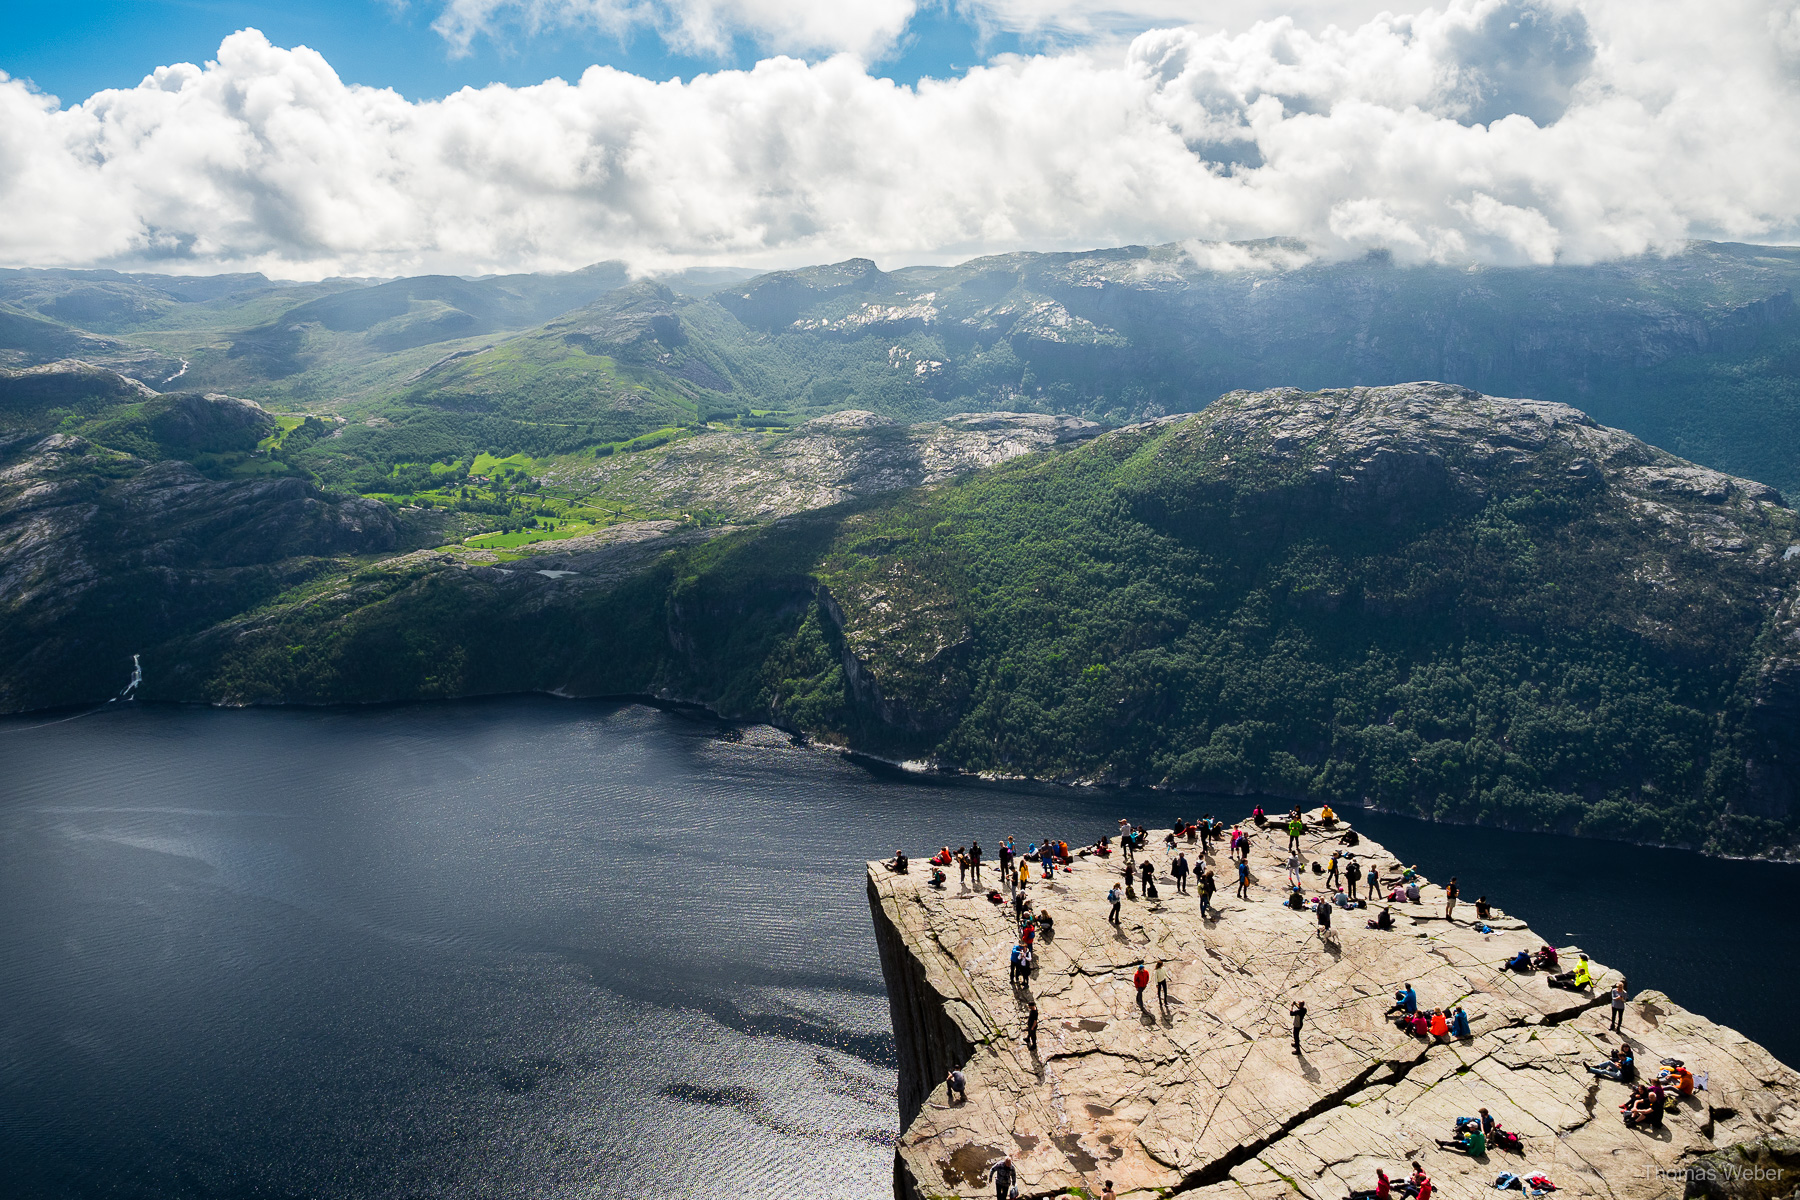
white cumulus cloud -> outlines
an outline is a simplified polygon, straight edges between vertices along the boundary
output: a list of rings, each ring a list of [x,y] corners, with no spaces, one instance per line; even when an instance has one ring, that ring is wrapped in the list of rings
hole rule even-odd
[[[1444,8],[1310,31],[1282,17],[1233,33],[1193,26],[1147,31],[1119,49],[1002,57],[959,78],[898,87],[848,52],[811,63],[777,56],[748,69],[660,83],[598,66],[574,82],[468,90],[423,103],[343,82],[315,51],[273,47],[253,29],[226,38],[214,63],[163,67],[139,85],[66,106],[0,76],[0,260],[22,264],[148,265],[177,270],[253,268],[291,276],[560,268],[617,256],[649,268],[698,261],[780,265],[868,254],[891,264],[1015,249],[1290,236],[1329,256],[1386,248],[1403,261],[1576,262],[1675,247],[1688,237],[1793,238],[1800,215],[1800,73],[1786,44],[1793,3],[1453,0]]]

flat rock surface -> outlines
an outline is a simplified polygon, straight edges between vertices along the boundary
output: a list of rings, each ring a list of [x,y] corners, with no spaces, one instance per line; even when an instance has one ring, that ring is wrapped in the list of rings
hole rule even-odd
[[[1015,1157],[1022,1196],[1096,1195],[1109,1178],[1120,1195],[1293,1196],[1333,1200],[1372,1186],[1379,1166],[1398,1179],[1418,1160],[1446,1196],[1493,1195],[1497,1175],[1546,1173],[1566,1196],[1670,1198],[1683,1190],[1671,1173],[1717,1147],[1800,1130],[1800,1076],[1741,1035],[1680,1008],[1657,991],[1634,992],[1623,1024],[1641,1071],[1678,1057],[1709,1083],[1652,1133],[1625,1128],[1617,1111],[1630,1089],[1584,1070],[1615,1046],[1605,994],[1617,975],[1596,962],[1593,995],[1551,988],[1542,974],[1514,975],[1497,969],[1507,956],[1545,941],[1497,908],[1481,933],[1468,896],[1448,921],[1441,886],[1425,882],[1419,904],[1393,903],[1394,931],[1365,927],[1376,908],[1336,912],[1330,937],[1321,936],[1312,913],[1288,908],[1287,837],[1273,828],[1254,831],[1249,900],[1235,899],[1235,869],[1223,844],[1209,858],[1219,882],[1213,919],[1202,919],[1196,893],[1177,894],[1160,830],[1149,839],[1161,901],[1126,900],[1118,927],[1108,921],[1107,891],[1121,876],[1122,857],[1083,857],[1049,884],[1033,878],[1026,894],[1055,917],[1055,938],[1042,942],[1028,988],[1009,984],[1013,910],[960,883],[954,866],[944,889],[932,888],[923,858],[903,877],[869,865],[875,918],[918,960],[927,994],[895,998],[897,1019],[902,1003],[948,1010],[969,1035],[968,1103],[952,1103],[939,1079],[899,1141],[898,1194],[991,1196],[985,1168],[1004,1153]],[[1423,1008],[1464,1006],[1473,1036],[1430,1045],[1403,1032],[1384,1016],[1396,991],[1410,981]],[[1521,1153],[1494,1149],[1478,1160],[1436,1145],[1453,1134],[1455,1118],[1485,1108],[1524,1140]],[[1140,962],[1167,960],[1171,1002],[1138,1001],[1131,978]],[[1321,831],[1313,812],[1303,858],[1325,863],[1346,826]],[[1367,838],[1350,853],[1395,880],[1404,866]],[[1309,1005],[1299,1055],[1292,1052],[1289,1007],[1297,999]],[[1026,1005],[1040,1006],[1039,1052],[1023,1046]],[[1307,896],[1324,891],[1319,877],[1305,871]],[[982,884],[998,884],[991,857]]]

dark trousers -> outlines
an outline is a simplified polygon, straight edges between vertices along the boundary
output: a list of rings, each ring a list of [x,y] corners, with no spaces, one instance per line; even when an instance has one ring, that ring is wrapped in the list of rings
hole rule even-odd
[[[1168,986],[1166,981],[1159,981],[1156,986],[1159,1004],[1166,1006],[1168,1001]]]
[[[1347,894],[1349,898],[1354,899],[1357,897],[1357,879],[1352,875],[1347,882]]]
[[[1610,1021],[1610,1029],[1615,1032],[1622,1032],[1622,1020],[1624,1013],[1623,1008],[1616,1007],[1612,1009]]]
[[[1035,1025],[1027,1027],[1025,1038],[1025,1044],[1034,1054],[1037,1050],[1037,1030]]]
[[[1248,883],[1247,878],[1242,878],[1237,885],[1236,893],[1239,898],[1247,899],[1247,891]]]
[[[974,860],[971,865],[972,879],[979,886],[981,874],[981,865],[980,860]]]
[[[1109,922],[1116,924],[1120,924],[1120,902],[1115,900],[1112,904],[1109,916]]]

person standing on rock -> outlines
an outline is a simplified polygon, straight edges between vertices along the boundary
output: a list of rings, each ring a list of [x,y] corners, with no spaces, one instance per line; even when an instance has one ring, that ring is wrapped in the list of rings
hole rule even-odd
[[[1121,890],[1118,884],[1114,884],[1107,897],[1111,906],[1108,921],[1116,925],[1120,925]]]
[[[1379,872],[1376,864],[1372,861],[1368,866],[1365,877],[1367,886],[1367,896],[1370,901],[1376,900],[1380,885],[1379,878]]]
[[[1307,1011],[1305,1000],[1298,1000],[1290,1007],[1290,1015],[1292,1022],[1293,1044],[1292,1052],[1296,1055],[1301,1054],[1300,1038]]]
[[[1347,856],[1345,863],[1344,876],[1346,885],[1347,897],[1352,900],[1357,899],[1360,871],[1360,867],[1355,856]]]
[[[1305,831],[1305,824],[1300,815],[1296,814],[1291,817],[1287,825],[1287,829],[1289,840],[1289,847],[1292,852],[1299,853],[1301,848],[1300,840]]]
[[[972,841],[969,851],[972,880],[978,889],[981,882],[981,873],[982,851],[978,841]]]
[[[1249,871],[1247,859],[1240,859],[1237,865],[1237,873],[1238,879],[1236,893],[1240,899],[1248,900],[1247,892],[1249,881]]]
[[[1040,1015],[1038,1007],[1033,1000],[1029,1005],[1027,1016],[1025,1036],[1025,1044],[1032,1054],[1036,1056],[1038,1048],[1037,1038]]]
[[[1216,881],[1210,865],[1203,864],[1198,884],[1200,903],[1200,911],[1203,918],[1208,917],[1213,895],[1216,890]]]
[[[1189,873],[1189,866],[1184,853],[1178,853],[1171,867],[1171,871],[1178,893],[1185,894],[1187,890],[1186,883]]]
[[[1160,1008],[1165,1010],[1169,1007],[1168,984],[1168,976],[1164,960],[1158,960],[1152,975]]]
[[[1008,1200],[1008,1194],[1017,1181],[1017,1172],[1011,1156],[1009,1155],[990,1167],[989,1172],[994,1182],[997,1200]]]
[[[1141,963],[1133,977],[1133,983],[1136,990],[1136,1001],[1139,1008],[1143,1009],[1145,1005],[1143,998],[1144,993],[1150,981],[1150,974],[1146,964]]]
[[[1021,967],[1024,948],[1022,944],[1015,944],[1011,952],[1009,975],[1009,981],[1015,988],[1020,984]]]
[[[959,848],[956,854],[956,860],[959,870],[959,882],[962,889],[966,891],[968,887],[969,861],[969,856],[966,848]]]
[[[1454,921],[1454,911],[1460,895],[1460,888],[1456,876],[1452,876],[1444,889],[1445,899],[1445,916],[1447,921]]]
[[[1012,867],[1012,852],[1010,846],[1003,841],[997,852],[997,856],[1001,873],[1001,880],[1004,885],[1013,880]]]
[[[1626,992],[1624,980],[1620,979],[1614,983],[1611,995],[1611,1007],[1610,1030],[1622,1034],[1622,1024],[1626,1001]]]
[[[1326,882],[1329,889],[1334,890],[1340,885],[1340,852],[1334,851],[1330,857],[1326,874]]]

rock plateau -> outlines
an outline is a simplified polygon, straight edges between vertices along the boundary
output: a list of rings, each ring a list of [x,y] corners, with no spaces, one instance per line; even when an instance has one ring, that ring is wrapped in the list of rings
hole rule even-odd
[[[1653,1200],[1682,1196],[1690,1167],[1784,1159],[1800,1126],[1800,1075],[1753,1042],[1647,989],[1633,992],[1623,1024],[1641,1069],[1677,1057],[1708,1081],[1654,1132],[1625,1128],[1617,1111],[1628,1087],[1584,1070],[1616,1045],[1603,992],[1617,976],[1596,963],[1596,995],[1549,988],[1543,974],[1512,975],[1497,968],[1510,953],[1544,944],[1539,935],[1497,909],[1482,933],[1467,902],[1447,921],[1441,887],[1427,882],[1419,904],[1394,903],[1395,930],[1366,929],[1367,910],[1340,912],[1330,940],[1320,938],[1312,913],[1286,908],[1285,836],[1256,830],[1249,901],[1233,899],[1227,850],[1211,857],[1221,882],[1214,919],[1202,920],[1195,895],[1176,894],[1160,830],[1149,838],[1162,900],[1125,902],[1120,926],[1109,924],[1106,892],[1119,877],[1119,858],[1078,857],[1071,871],[1028,885],[1035,904],[1056,918],[1026,987],[1010,986],[1007,967],[1016,932],[1011,910],[961,886],[952,866],[946,888],[933,888],[923,860],[906,876],[870,863],[868,888],[898,1042],[903,1133],[896,1152],[895,1191],[900,1200],[992,1194],[985,1171],[1006,1153],[1017,1163],[1020,1196],[1097,1196],[1109,1178],[1120,1196],[1333,1200],[1373,1186],[1377,1167],[1398,1178],[1419,1161],[1444,1197],[1491,1196],[1500,1173],[1549,1175],[1561,1196]],[[1397,988],[1410,981],[1424,1007],[1464,1006],[1473,1036],[1428,1045],[1383,1018]],[[1436,1144],[1481,1106],[1523,1139],[1520,1153],[1493,1148],[1477,1160]],[[1135,1000],[1132,976],[1140,962],[1168,960],[1171,1003]],[[1341,831],[1321,832],[1314,812],[1303,845],[1307,861],[1327,859]],[[1366,838],[1354,852],[1393,879],[1402,866]],[[1300,999],[1310,1008],[1298,1055],[1291,1052],[1289,1005]],[[1040,1005],[1039,1053],[1022,1045],[1027,1002]],[[952,1104],[943,1081],[953,1065],[966,1072],[968,1101]]]

